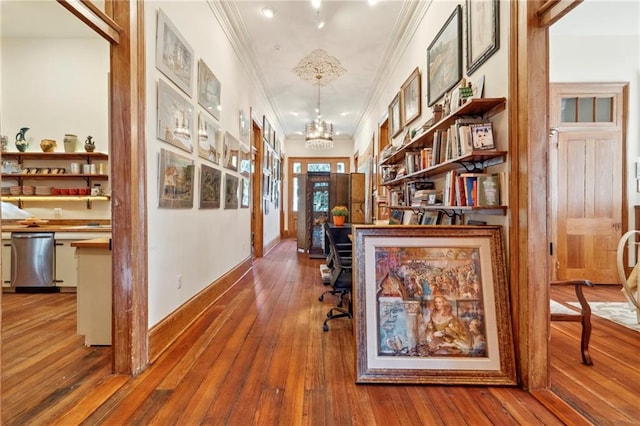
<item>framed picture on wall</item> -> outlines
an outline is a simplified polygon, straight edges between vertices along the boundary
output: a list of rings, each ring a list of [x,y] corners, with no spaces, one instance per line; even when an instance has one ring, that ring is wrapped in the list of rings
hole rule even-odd
[[[384,227],[363,225],[353,229],[354,251],[357,255],[354,283],[357,296],[354,301],[357,360],[356,383],[381,383],[503,385],[516,385],[516,377],[513,334],[511,322],[502,230],[500,226],[459,227],[451,226],[394,226]]]
[[[191,98],[192,95],[192,86],[194,62],[194,52],[185,39],[163,11],[159,8],[158,15],[156,41],[156,67]]]
[[[200,112],[199,114],[198,127],[198,156],[206,159],[216,164],[219,164],[221,147],[224,139],[224,132],[211,118],[208,114]]]
[[[175,90],[167,83],[161,79],[158,81],[157,132],[157,138],[188,152],[193,152],[193,126],[194,114],[193,107],[187,99]]]
[[[402,126],[404,127],[410,123],[421,115],[421,77],[419,69],[417,67],[403,84],[401,89],[402,95],[402,114],[403,121]]]
[[[225,189],[224,187],[225,195],[225,209],[237,209],[238,207],[239,177],[235,176],[225,172]]]
[[[462,15],[461,8],[458,4],[455,9],[430,45],[427,50],[428,100],[428,106],[435,104],[438,100],[461,80],[462,76]]]
[[[219,81],[211,70],[201,58],[198,63],[198,103],[210,114],[217,119],[219,119],[221,104],[221,85]]]
[[[400,99],[400,91],[394,98],[389,106],[389,126],[391,137],[395,137],[401,132],[402,128],[402,117]]]
[[[215,168],[202,164],[200,172],[200,209],[209,209],[220,208],[221,177],[221,171]]]
[[[467,0],[466,4],[467,16],[466,26],[467,30],[467,54],[466,58],[467,74],[470,75],[476,70],[490,57],[499,49],[499,0],[473,1]]]
[[[193,208],[194,171],[194,161],[186,157],[161,148],[160,156],[159,173],[159,207],[164,208]]]

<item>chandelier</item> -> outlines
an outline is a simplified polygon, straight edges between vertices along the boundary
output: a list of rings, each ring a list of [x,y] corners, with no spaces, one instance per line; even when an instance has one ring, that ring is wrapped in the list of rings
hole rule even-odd
[[[300,61],[293,71],[297,76],[303,80],[310,81],[318,88],[318,102],[316,111],[317,115],[316,119],[310,122],[305,125],[305,149],[322,150],[331,149],[334,147],[333,134],[333,124],[321,119],[320,104],[320,93],[321,87],[326,85],[344,74],[346,71],[341,65],[337,58],[329,56],[323,49],[316,49]]]
[[[332,123],[321,120],[320,99],[320,84],[318,84],[318,105],[316,110],[317,114],[316,119],[305,125],[305,149],[322,150],[331,149],[334,147],[333,134],[333,125]]]

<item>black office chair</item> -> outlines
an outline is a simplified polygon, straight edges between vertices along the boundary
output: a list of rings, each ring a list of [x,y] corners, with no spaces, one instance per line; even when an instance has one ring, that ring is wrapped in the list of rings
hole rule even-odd
[[[352,306],[351,301],[352,281],[351,250],[347,251],[344,245],[339,249],[336,244],[330,228],[324,227],[329,245],[329,255],[327,265],[331,264],[331,277],[329,283],[331,289],[324,292],[320,295],[319,300],[323,302],[325,294],[330,294],[338,296],[338,305],[330,309],[323,324],[323,329],[325,332],[329,330],[328,321],[333,319],[347,317],[352,318]]]

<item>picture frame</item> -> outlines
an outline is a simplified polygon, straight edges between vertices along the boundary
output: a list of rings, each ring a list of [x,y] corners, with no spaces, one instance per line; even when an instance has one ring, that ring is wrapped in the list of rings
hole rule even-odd
[[[180,208],[193,208],[194,161],[187,157],[162,148],[161,147],[159,163],[159,207],[175,209]]]
[[[157,138],[181,149],[187,152],[193,152],[193,116],[194,112],[192,104],[183,96],[175,90],[167,83],[163,79],[159,79],[157,89]]]
[[[205,164],[202,164],[200,168],[200,200],[199,209],[215,209],[220,208],[221,176],[221,171]]]
[[[437,225],[440,212],[436,210],[426,210],[422,216],[421,225]]]
[[[499,0],[479,1],[474,1],[466,0],[467,20],[466,19],[467,42],[467,47],[466,62],[467,74],[470,75],[475,71],[499,49]]]
[[[269,147],[273,148],[272,143],[272,132],[271,125],[268,120],[266,116],[267,115],[263,115],[263,128],[262,130],[263,134],[263,138],[266,143]]]
[[[462,77],[462,15],[460,5],[457,5],[453,12],[427,49],[428,101],[428,106],[432,106],[444,95],[460,81]]]
[[[247,143],[249,142],[250,133],[250,129],[249,120],[247,115],[244,110],[241,109],[239,112],[239,133],[241,141]]]
[[[389,125],[390,133],[392,138],[396,136],[401,132],[402,128],[402,114],[400,100],[401,92],[398,92],[394,97],[388,108],[389,110]]]
[[[417,66],[401,87],[402,99],[402,127],[406,126],[412,122],[421,115],[421,76],[419,68]]]
[[[251,164],[250,147],[240,141],[239,146],[239,173],[246,177],[250,176],[251,170]]]
[[[383,383],[471,385],[516,385],[513,331],[511,322],[502,230],[500,226],[465,227],[453,226],[388,226],[355,225],[352,230],[354,249],[355,326],[357,359],[356,383]]]
[[[224,136],[223,149],[223,166],[230,170],[237,171],[239,164],[239,158],[240,142],[233,136],[229,132],[225,132]]]
[[[239,186],[239,179],[238,177],[228,173],[225,173],[225,185],[224,183],[225,198],[224,209],[237,209],[239,200],[238,198]]]
[[[211,115],[218,120],[220,118],[221,102],[221,84],[212,71],[201,58],[198,62],[198,103]]]
[[[158,69],[190,97],[192,96],[192,86],[194,62],[194,51],[176,27],[162,10],[158,9],[156,40],[156,68]]]
[[[472,142],[473,150],[490,150],[495,149],[495,146],[493,134],[493,127],[491,122],[485,122],[487,123],[470,124],[469,126],[471,133],[471,138]]]
[[[241,195],[240,204],[240,208],[249,208],[250,204],[250,184],[249,179],[242,179]]]
[[[220,164],[220,158],[221,148],[224,138],[224,130],[215,123],[207,113],[200,112],[198,118],[198,156],[208,160],[216,164]]]

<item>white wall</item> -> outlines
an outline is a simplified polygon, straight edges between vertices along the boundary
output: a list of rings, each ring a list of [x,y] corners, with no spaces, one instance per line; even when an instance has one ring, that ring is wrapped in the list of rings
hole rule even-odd
[[[197,104],[197,61],[202,58],[221,83],[221,98],[222,108],[218,125],[239,139],[239,112],[242,108],[247,114],[252,109],[254,117],[262,117],[264,109],[263,103],[258,97],[243,65],[239,60],[207,3],[203,1],[150,1],[145,3],[145,23],[147,82],[147,162],[148,216],[149,236],[148,247],[149,269],[149,327],[155,324],[217,279],[251,255],[250,209],[224,209],[224,198],[220,209],[199,209],[199,171],[201,163],[241,178],[240,174],[199,158],[196,152],[188,153],[156,138],[157,104],[157,82],[161,79],[180,91],[170,80],[155,67],[157,12],[161,8],[195,52],[192,90],[194,94],[190,99],[183,95],[193,106],[196,113],[204,110]],[[193,208],[181,209],[158,208],[159,194],[159,153],[162,148],[192,159],[196,166],[196,173]],[[272,207],[269,216],[265,218],[265,245],[279,235],[279,212]],[[182,289],[178,288],[178,276],[182,276]]]
[[[40,139],[55,139],[58,144],[56,151],[64,151],[62,140],[65,133],[77,134],[81,142],[90,134],[96,142],[96,151],[108,152],[108,94],[109,44],[99,38],[9,38],[3,37],[1,47],[0,133],[9,137],[9,151],[17,151],[14,143],[16,134],[21,127],[30,127],[27,136],[31,143],[28,151],[41,152]],[[27,203],[25,208],[36,217],[53,218],[53,207],[62,207],[64,219],[97,218],[110,218],[110,203],[96,202],[90,210],[86,208],[86,203],[54,201],[50,203]],[[9,185],[14,184],[7,180],[4,184]],[[65,184],[61,180],[55,184]]]

